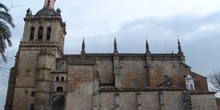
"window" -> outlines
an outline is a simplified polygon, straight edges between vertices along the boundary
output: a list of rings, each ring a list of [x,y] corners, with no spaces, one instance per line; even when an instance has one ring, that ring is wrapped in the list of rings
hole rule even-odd
[[[50,4],[50,0],[48,0],[47,5],[49,8]]]
[[[34,105],[35,104],[31,103],[30,108],[30,110],[34,110]]]
[[[59,77],[57,75],[56,80],[57,81],[59,81]]]
[[[35,92],[33,90],[31,93],[31,97],[35,97]]]
[[[68,68],[68,62],[66,62],[66,68]]]
[[[163,82],[166,82],[168,80],[168,76],[166,74],[163,78]]]
[[[64,77],[63,78],[62,76],[61,81],[64,81]]]
[[[50,39],[51,35],[51,27],[48,27],[47,32],[47,38],[45,39]]]
[[[35,38],[34,37],[34,33],[35,29],[34,27],[31,27],[30,38],[31,39]]]
[[[41,27],[43,26],[39,27],[38,34],[38,39],[42,39],[43,37],[43,27]]]
[[[63,92],[63,88],[61,87],[57,87],[57,92]]]
[[[133,78],[132,83],[132,88],[135,88],[135,80]]]
[[[190,84],[190,90],[195,90],[193,88],[193,84]]]

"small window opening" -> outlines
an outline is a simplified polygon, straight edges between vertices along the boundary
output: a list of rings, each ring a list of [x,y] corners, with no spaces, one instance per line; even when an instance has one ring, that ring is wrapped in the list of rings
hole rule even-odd
[[[50,0],[48,0],[47,5],[49,8],[50,4]]]
[[[193,84],[190,84],[190,90],[193,90]]]
[[[132,80],[132,88],[135,88],[135,80]]]
[[[63,92],[63,88],[61,87],[57,87],[57,92]]]
[[[34,34],[35,28],[33,27],[31,28],[30,39],[33,39],[34,38]]]
[[[64,81],[64,77],[63,78],[62,76],[61,81]]]
[[[31,97],[35,97],[35,92],[33,90],[31,93]]]
[[[66,62],[66,68],[68,68],[68,62]]]
[[[57,81],[59,81],[59,77],[57,75],[56,80]]]
[[[48,27],[47,32],[47,39],[50,39],[51,35],[51,27]]]
[[[39,27],[38,34],[38,39],[42,39],[43,37],[43,27],[41,27],[43,26]]]
[[[163,82],[166,82],[168,80],[168,76],[166,74],[163,78]]]

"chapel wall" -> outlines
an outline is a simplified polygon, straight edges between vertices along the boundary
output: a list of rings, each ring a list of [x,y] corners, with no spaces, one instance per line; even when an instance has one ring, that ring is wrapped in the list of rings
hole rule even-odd
[[[175,90],[177,91],[146,91],[140,92],[142,91],[132,92],[127,91],[121,92],[101,92],[100,94],[100,98],[101,110],[111,110],[115,109],[124,110],[159,110],[157,109],[166,110],[183,110],[183,108],[184,108],[182,99],[183,95],[183,91],[179,90]],[[159,94],[162,93],[162,95]]]
[[[177,85],[179,87],[184,87],[184,88],[186,87],[185,82],[185,76],[186,78],[189,73],[191,77],[192,76],[194,81],[195,89],[195,90],[200,91],[208,91],[207,78],[204,77],[200,75],[192,73],[193,72],[187,72],[187,73],[182,75],[178,77],[173,80],[172,79],[172,84]]]
[[[147,72],[146,74],[146,64],[145,60],[120,60],[120,69],[121,83],[122,87],[127,88],[138,87],[136,88],[146,87],[146,78],[147,80],[146,76]]]
[[[153,84],[150,84],[154,87],[159,85],[160,84],[164,82],[164,77],[167,76],[168,78],[166,79],[169,79],[179,75],[186,72],[187,70],[188,72],[188,69],[183,67],[184,65],[178,61],[165,61],[161,60],[163,61],[152,61],[153,72],[150,77],[151,77],[152,81],[151,83]]]
[[[94,66],[92,65],[68,65],[68,77],[67,88],[66,105],[66,109],[69,110],[81,110],[79,109],[86,110],[91,110],[92,108],[92,100],[94,89],[93,90],[94,86],[93,84],[94,80]]]
[[[96,63],[97,72],[99,73],[99,76],[101,83],[114,83],[114,77],[113,68],[113,64],[112,60],[97,60]]]

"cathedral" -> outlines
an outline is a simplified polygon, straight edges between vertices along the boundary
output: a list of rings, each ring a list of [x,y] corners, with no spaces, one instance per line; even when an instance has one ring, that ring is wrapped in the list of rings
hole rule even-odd
[[[62,21],[60,8],[54,9],[55,0],[45,0],[44,7],[34,15],[29,8],[24,19],[25,23],[23,37],[20,43],[18,52],[17,53],[14,67],[11,68],[9,79],[8,88],[5,106],[4,110],[217,110],[216,100],[213,92],[208,91],[207,78],[191,71],[191,67],[186,64],[184,54],[181,48],[181,45],[178,39],[177,45],[178,52],[169,54],[155,54],[150,52],[148,41],[146,41],[146,52],[141,54],[133,53],[122,53],[118,52],[116,39],[114,39],[114,51],[111,53],[86,53],[84,40],[83,39],[81,53],[69,55],[64,54],[64,41],[66,33],[66,24]]]

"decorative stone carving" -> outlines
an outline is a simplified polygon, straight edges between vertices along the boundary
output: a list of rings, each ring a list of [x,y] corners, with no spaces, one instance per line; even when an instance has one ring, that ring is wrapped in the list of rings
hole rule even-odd
[[[192,110],[191,99],[191,97],[189,93],[183,93],[183,100],[184,106],[184,110]]]

